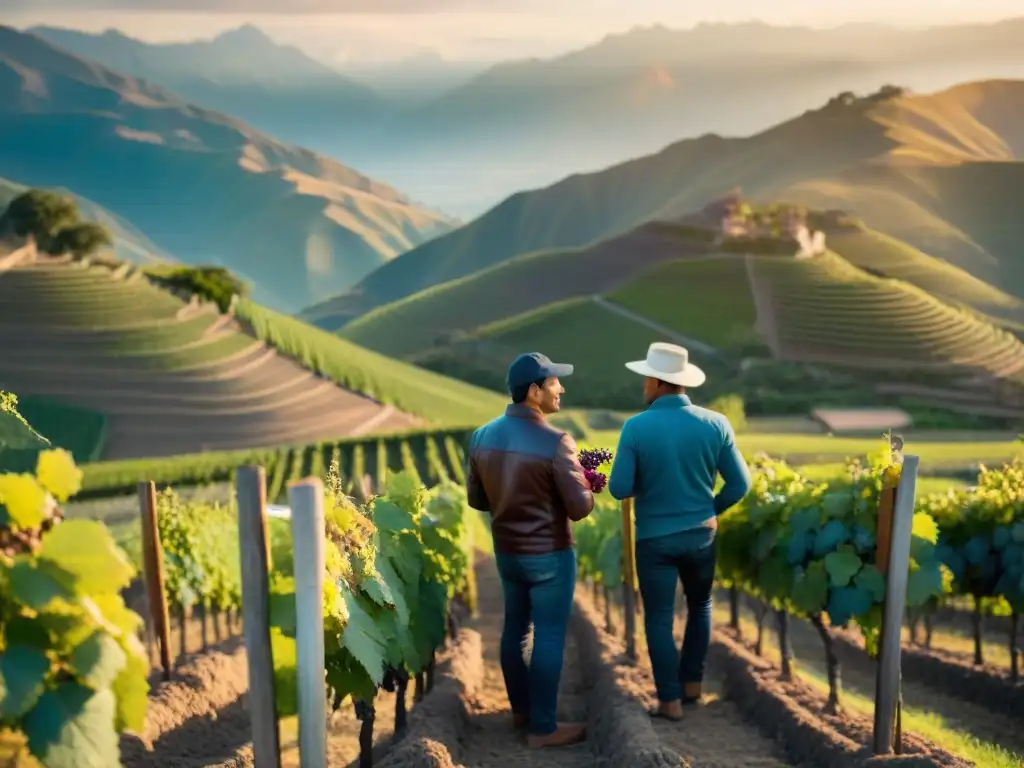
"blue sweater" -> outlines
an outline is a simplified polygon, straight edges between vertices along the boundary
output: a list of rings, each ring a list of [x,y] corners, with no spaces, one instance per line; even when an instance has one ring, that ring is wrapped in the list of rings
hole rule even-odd
[[[747,466],[736,445],[732,427],[725,415],[694,405],[686,395],[667,395],[656,400],[647,410],[632,417],[623,426],[608,485],[609,492],[616,499],[635,497],[636,540],[663,536],[699,527],[739,502],[750,489],[751,481]],[[724,478],[724,486],[718,494],[714,493],[717,472]]]

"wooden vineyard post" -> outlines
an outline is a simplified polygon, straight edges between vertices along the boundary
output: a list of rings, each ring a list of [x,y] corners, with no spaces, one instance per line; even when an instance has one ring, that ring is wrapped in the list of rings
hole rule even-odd
[[[895,732],[900,708],[902,623],[906,602],[916,485],[920,457],[913,455],[905,455],[899,483],[891,509],[888,545],[883,548],[882,536],[883,508],[880,498],[878,547],[881,561],[885,563],[885,598],[876,683],[873,751],[877,755],[892,754]]]
[[[291,524],[294,553],[294,574],[295,582],[299,747],[301,768],[327,768],[327,719],[325,689],[325,654],[323,608],[325,573],[325,553],[324,484],[319,478],[310,478],[290,486],[288,493],[291,510]]]
[[[159,649],[163,680],[169,681],[171,667],[169,629],[170,624],[165,590],[162,551],[157,518],[155,485],[151,480],[138,483],[138,492],[141,515],[143,567],[149,606],[150,624],[155,634]]]
[[[622,501],[621,510],[622,516],[623,562],[623,606],[626,649],[627,657],[632,661],[637,661],[636,636],[637,602],[636,579],[636,567],[634,537],[632,518],[633,498],[627,498]]]
[[[280,768],[280,742],[276,710],[275,685],[269,626],[269,567],[266,504],[266,479],[264,468],[248,466],[237,469],[236,490],[239,525],[239,540],[241,560],[243,627],[248,660],[249,678],[248,708],[251,715],[254,761],[254,768]]]

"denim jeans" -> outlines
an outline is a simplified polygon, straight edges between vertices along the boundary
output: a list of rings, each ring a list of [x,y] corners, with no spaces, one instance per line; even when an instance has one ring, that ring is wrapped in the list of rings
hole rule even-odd
[[[496,560],[503,587],[505,607],[504,625],[500,647],[501,666],[512,712],[519,715],[528,714],[530,733],[547,736],[556,730],[557,701],[567,629],[573,602],[576,576],[575,550],[568,548],[557,552],[538,555],[512,555],[497,553]],[[531,621],[533,625],[533,645],[529,667],[524,660],[524,649]]]
[[[711,596],[715,570],[716,550],[715,544],[716,526],[706,526],[664,536],[640,540],[636,544],[637,575],[643,601],[646,635],[658,699],[667,702],[681,699],[683,684],[702,682],[711,633],[712,600]],[[676,585],[681,579],[688,610],[681,657],[673,635]]]

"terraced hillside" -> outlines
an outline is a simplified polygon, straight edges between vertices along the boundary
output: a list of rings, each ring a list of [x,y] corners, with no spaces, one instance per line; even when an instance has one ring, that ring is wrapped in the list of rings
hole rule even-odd
[[[808,260],[779,257],[745,257],[761,327],[779,359],[837,363],[856,367],[982,371],[994,378],[1024,382],[1024,345],[1015,336],[984,321],[968,311],[953,308],[921,290],[901,282],[867,275],[831,252]]]
[[[67,263],[49,258],[0,271],[0,387],[20,394],[47,397],[107,414],[106,459],[172,455],[202,451],[310,442],[343,436],[408,429],[423,420],[343,388],[315,374],[244,332],[234,318],[219,314],[213,305],[186,302],[150,284],[138,271]]]
[[[573,361],[580,375],[567,386],[572,404],[625,408],[636,398],[634,378],[622,367],[624,361],[640,356],[648,343],[661,339],[687,345],[697,362],[714,375],[708,385],[716,391],[750,391],[758,401],[766,384],[744,360],[820,365],[842,376],[854,376],[850,397],[871,400],[882,386],[889,395],[907,395],[919,402],[981,414],[1008,415],[1001,406],[1018,408],[1024,377],[1024,345],[1015,335],[969,310],[948,304],[909,282],[873,275],[829,251],[814,258],[726,253],[680,259],[656,265],[611,292],[562,300],[481,326],[408,356],[422,366],[484,385],[497,386],[498,363],[525,344]],[[926,371],[942,378],[942,392],[924,392],[919,385]],[[769,389],[787,388],[784,380],[766,383]]]

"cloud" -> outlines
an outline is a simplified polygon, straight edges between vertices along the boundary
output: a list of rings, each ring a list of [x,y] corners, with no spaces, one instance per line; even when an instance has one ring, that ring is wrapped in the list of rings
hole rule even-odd
[[[463,11],[519,10],[535,5],[531,0],[8,0],[4,4],[13,12],[78,11],[132,11],[139,12],[154,11],[188,13],[329,14],[381,14],[432,13]]]

